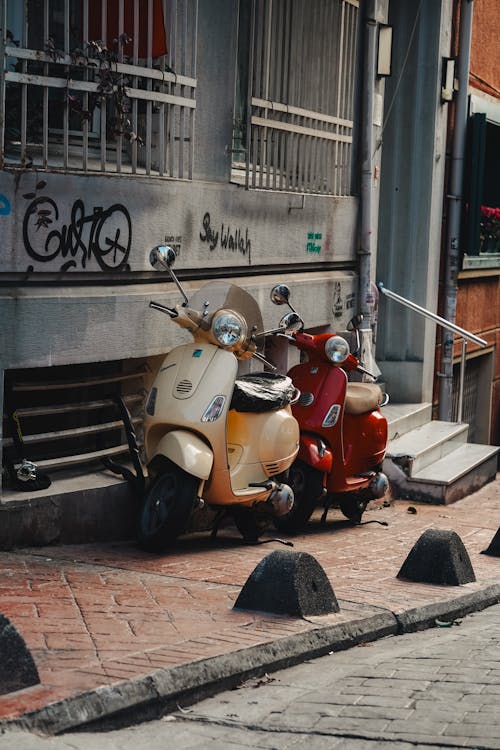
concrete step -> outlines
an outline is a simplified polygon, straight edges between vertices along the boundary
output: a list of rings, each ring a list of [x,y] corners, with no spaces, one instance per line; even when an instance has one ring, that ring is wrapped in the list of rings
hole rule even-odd
[[[417,501],[438,504],[448,504],[456,501],[476,491],[494,478],[498,469],[498,456],[500,448],[493,446],[469,443],[465,443],[438,460],[430,464],[421,470],[408,477],[393,464],[388,469],[388,475],[397,497]]]
[[[382,407],[382,411],[388,422],[388,439],[392,440],[426,423],[430,422],[431,418],[432,406],[430,403],[394,403],[389,402],[388,406]]]
[[[391,460],[401,468],[408,477],[412,477],[416,474],[453,451],[461,445],[467,442],[468,425],[435,420],[421,425],[389,441],[386,453],[386,457]]]

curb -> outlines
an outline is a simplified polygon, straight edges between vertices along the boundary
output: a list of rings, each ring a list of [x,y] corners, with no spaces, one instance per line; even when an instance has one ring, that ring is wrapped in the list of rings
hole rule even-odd
[[[37,731],[49,735],[91,728],[98,729],[113,728],[159,717],[166,712],[177,709],[179,704],[188,705],[240,684],[246,680],[336,651],[344,650],[365,642],[373,641],[387,636],[413,632],[435,626],[435,619],[452,620],[493,605],[500,602],[500,584],[494,584],[475,592],[463,594],[452,599],[415,608],[396,614],[382,608],[365,606],[371,613],[339,624],[316,627],[308,631],[263,644],[167,669],[157,670],[143,677],[109,686],[104,686],[46,706],[17,718],[0,723],[0,732],[7,730]]]
[[[484,609],[500,602],[500,584],[493,584],[474,592],[461,595],[448,600],[421,606],[395,615],[398,625],[398,634],[408,633],[426,629],[434,626],[435,620],[445,618],[449,621],[465,616],[470,613]]]
[[[114,728],[158,717],[166,712],[177,709],[179,702],[188,705],[237,685],[248,679],[261,676],[268,671],[275,671],[323,655],[333,650],[344,650],[362,643],[397,634],[398,626],[395,616],[383,608],[365,607],[377,613],[357,618],[347,622],[314,628],[308,631],[263,644],[167,669],[157,670],[143,677],[96,689],[46,706],[17,718],[0,723],[0,731],[18,729],[53,735],[83,728]]]

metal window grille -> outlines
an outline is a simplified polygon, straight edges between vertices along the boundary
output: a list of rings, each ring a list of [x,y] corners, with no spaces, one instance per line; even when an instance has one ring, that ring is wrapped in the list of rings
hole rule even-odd
[[[192,179],[193,139],[196,99],[197,0],[14,0],[0,0],[0,23],[2,27],[0,54],[3,60],[0,78],[1,166],[70,171],[142,174]]]
[[[279,190],[347,196],[351,191],[351,171],[355,73],[359,4],[356,0],[261,0],[240,0],[239,48],[235,122],[233,142],[233,177],[243,179],[247,188]],[[245,96],[246,120],[242,109]],[[242,59],[247,55],[247,69]]]
[[[482,364],[482,356],[477,358],[466,360],[466,364],[463,397],[463,408],[462,417],[463,421],[469,425],[468,436],[468,442],[476,442],[476,437],[478,414],[477,409],[478,397],[478,393],[480,382],[480,372]],[[453,385],[452,408],[452,420],[456,420],[458,415],[460,364],[453,366]]]

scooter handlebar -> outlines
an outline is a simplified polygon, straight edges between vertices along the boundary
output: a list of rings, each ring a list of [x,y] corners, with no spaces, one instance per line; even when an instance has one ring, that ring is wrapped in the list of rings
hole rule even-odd
[[[159,303],[150,300],[149,305],[150,308],[158,310],[167,314],[172,318],[178,317],[178,312],[174,309],[168,307]]]

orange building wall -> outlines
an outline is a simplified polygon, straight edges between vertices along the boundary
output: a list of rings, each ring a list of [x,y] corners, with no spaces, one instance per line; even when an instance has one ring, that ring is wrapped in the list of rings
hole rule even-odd
[[[500,444],[500,268],[496,274],[494,270],[489,272],[465,273],[459,275],[456,320],[457,324],[487,340],[489,345],[495,346],[495,370],[493,386],[492,421],[490,439],[493,444]],[[500,101],[500,0],[473,0],[473,16],[469,83],[473,88],[481,90]],[[472,351],[475,347],[469,344],[468,351]],[[459,355],[458,346],[454,354]],[[458,1],[455,8],[459,9]]]
[[[500,97],[500,0],[474,0],[470,73],[470,84],[475,87],[495,97]]]

